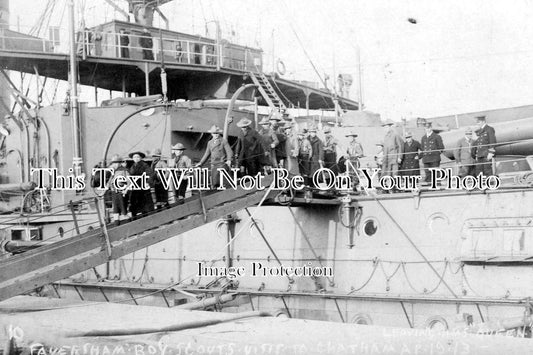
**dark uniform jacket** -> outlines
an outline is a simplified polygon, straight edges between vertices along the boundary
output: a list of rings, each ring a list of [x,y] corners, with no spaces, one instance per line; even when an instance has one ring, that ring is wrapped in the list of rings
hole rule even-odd
[[[232,158],[233,154],[230,146],[226,140],[222,138],[212,139],[208,142],[206,151],[199,164],[202,165],[206,162],[209,157],[211,165],[216,165],[221,164]]]
[[[424,163],[439,163],[441,160],[441,154],[444,149],[443,141],[440,135],[434,132],[428,137],[426,133],[421,140],[422,151],[421,156]]]
[[[402,161],[401,165],[402,175],[420,175],[419,166],[419,150],[421,150],[421,145],[417,140],[412,140],[411,145],[407,142],[404,143],[404,152],[402,157]]]
[[[262,138],[259,134],[255,129],[249,129],[245,134],[242,130],[239,134],[236,149],[236,159],[240,165],[244,160],[257,159],[261,159],[264,154],[262,143]]]
[[[282,127],[278,127],[275,131],[279,144],[277,145],[275,149],[278,160],[285,159],[287,156],[286,149],[285,149],[287,137]]]
[[[320,169],[320,166],[319,161],[323,161],[324,160],[324,156],[323,143],[317,136],[313,137],[309,137],[309,141],[311,145],[312,149],[311,162],[311,169],[310,174],[314,173],[316,170]]]
[[[153,41],[150,33],[143,33],[139,38],[139,43],[142,48],[145,48],[149,49],[153,48]]]
[[[277,135],[275,131],[269,127],[264,127],[259,130],[259,132],[260,136],[261,134],[264,151],[269,152],[274,151],[272,150],[276,149],[271,147],[271,144],[274,144],[276,148],[279,144],[279,141]]]
[[[486,125],[476,131],[478,137],[476,141],[474,142],[472,150],[472,158],[486,158],[489,153],[495,154],[494,144],[496,143],[495,131],[493,127]]]
[[[141,160],[137,163],[135,163],[131,166],[129,170],[129,174],[133,176],[139,176],[143,175],[143,172],[147,177],[148,175],[148,181],[151,186],[153,183],[153,171],[147,163]]]

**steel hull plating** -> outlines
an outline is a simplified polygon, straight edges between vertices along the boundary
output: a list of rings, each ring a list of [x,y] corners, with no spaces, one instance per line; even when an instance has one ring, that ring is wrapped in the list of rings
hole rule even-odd
[[[339,206],[313,205],[301,207],[266,206],[248,209],[257,223],[252,223],[244,210],[236,215],[237,222],[210,224],[151,247],[144,251],[110,263],[110,276],[122,281],[116,284],[97,283],[99,290],[90,282],[76,283],[76,291],[66,282],[59,290],[61,295],[101,300],[126,298],[129,292],[142,295],[156,288],[180,282],[179,286],[192,292],[218,293],[225,282],[221,278],[198,276],[198,263],[222,269],[228,266],[243,267],[245,274],[234,279],[238,285],[234,291],[246,296],[226,305],[228,311],[252,309],[281,310],[297,318],[366,323],[407,327],[421,327],[430,325],[462,327],[469,322],[479,323],[523,316],[528,297],[533,292],[528,258],[533,254],[533,218],[532,191],[527,189],[503,189],[491,192],[424,191],[419,194],[378,195],[379,203],[371,196],[361,196],[358,200],[362,213],[353,220],[353,228],[345,228],[347,214],[339,213]],[[304,265],[330,267],[333,277],[297,277],[253,275],[253,263],[261,263],[265,268],[276,269],[279,265],[276,258],[285,266],[295,267]],[[181,295],[167,291],[165,298],[156,293],[138,302],[163,305],[180,302]],[[91,270],[79,282],[95,277]],[[270,251],[258,228],[274,252]],[[229,243],[228,228],[234,239]]]

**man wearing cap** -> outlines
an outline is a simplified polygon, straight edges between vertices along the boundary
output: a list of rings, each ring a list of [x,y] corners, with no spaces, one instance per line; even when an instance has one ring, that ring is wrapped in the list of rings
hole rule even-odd
[[[299,175],[298,158],[299,152],[298,141],[298,137],[295,126],[291,123],[287,123],[284,128],[285,133],[286,137],[285,146],[285,150],[287,155],[285,167],[291,175]]]
[[[150,189],[142,190],[137,190],[133,189],[130,194],[130,206],[129,206],[132,216],[135,216],[140,213],[147,213],[154,210],[154,205]],[[153,173],[149,165],[142,160],[147,156],[143,152],[137,151],[129,154],[129,157],[133,159],[134,163],[129,170],[129,174],[132,176],[142,176],[143,174],[148,177],[148,182],[151,187],[152,183],[152,179]]]
[[[317,135],[317,127],[313,125],[308,129],[309,135],[309,141],[311,145],[312,150],[309,175],[312,177],[314,173],[318,170],[323,167],[324,159],[324,154],[323,143],[321,139]]]
[[[127,186],[120,190],[117,188],[118,182],[116,184],[115,181],[121,176],[122,182],[128,175],[128,171],[126,167],[125,160],[118,155],[113,155],[111,163],[109,167],[113,169],[113,175],[108,182],[107,187],[111,192],[112,200],[112,219],[116,222],[128,218],[127,203],[125,197],[127,193]]]
[[[175,186],[173,187],[175,199],[177,203],[183,202],[188,185],[188,177],[191,176],[190,170],[188,170],[192,168],[192,162],[190,158],[184,154],[185,146],[181,143],[176,143],[172,148],[172,152],[174,156],[173,163],[173,167],[185,172],[184,177],[177,188]]]
[[[399,134],[395,131],[394,126],[394,122],[389,119],[383,123],[382,126],[386,127],[386,133],[383,142],[383,167],[382,176],[395,176],[398,174],[399,164],[401,163],[402,159],[403,150],[404,146],[403,141]]]
[[[460,139],[457,144],[456,148],[453,153],[455,160],[458,165],[458,175],[461,177],[470,176],[474,176],[475,169],[474,160],[472,156],[472,150],[474,141],[472,137],[472,129],[468,126],[465,131],[465,136]]]
[[[251,127],[252,121],[247,118],[243,118],[236,124],[242,131],[239,133],[237,145],[235,151],[235,156],[238,167],[240,167],[242,172],[247,175],[254,176],[260,171],[261,165],[261,159],[264,154],[262,144],[262,139],[258,132]]]
[[[349,143],[347,148],[346,153],[345,159],[350,161],[354,168],[359,168],[360,164],[359,159],[364,156],[364,152],[362,146],[357,140],[358,135],[352,130],[346,137],[351,137],[351,141]],[[352,167],[349,168],[352,169]]]
[[[338,141],[331,133],[331,129],[328,125],[324,129],[325,138],[324,141],[324,167],[331,170],[335,175],[338,174],[339,170],[337,166],[337,151]]]
[[[407,132],[405,136],[404,151],[402,157],[402,161],[400,169],[400,175],[409,176],[416,176],[420,175],[419,156],[420,151],[421,147],[420,143],[412,138],[412,132]]]
[[[152,162],[150,167],[153,173],[152,179],[154,184],[155,196],[156,200],[155,204],[155,208],[158,209],[168,206],[168,191],[164,187],[159,174],[168,175],[168,165],[166,161],[161,159],[161,149],[156,148],[152,154]],[[162,169],[160,173],[158,174],[156,169]]]
[[[478,116],[476,118],[479,129],[475,131],[478,137],[474,144],[473,143],[472,155],[475,160],[475,175],[477,176],[481,173],[486,176],[489,176],[493,174],[492,167],[492,159],[495,153],[495,146],[496,140],[494,128],[486,124],[486,116]]]
[[[212,134],[212,139],[208,142],[206,150],[203,157],[195,167],[201,167],[210,157],[211,169],[211,185],[212,189],[216,189],[220,185],[218,169],[228,169],[231,165],[231,159],[233,155],[232,149],[226,140],[222,136],[222,131],[218,126],[214,125],[207,132]]]
[[[433,127],[431,122],[426,122],[425,126],[426,134],[422,137],[421,142],[422,150],[420,156],[424,165],[425,171],[425,182],[429,183],[431,180],[430,168],[439,168],[441,159],[441,154],[444,149],[443,141],[440,135],[434,131]]]
[[[310,163],[311,157],[313,153],[312,147],[306,135],[308,130],[302,129],[298,134],[297,148],[298,150],[298,163],[299,171],[300,175],[304,178],[306,185],[309,185],[310,167]]]
[[[267,117],[264,117],[259,123],[261,126],[259,133],[262,139],[263,148],[265,157],[264,161],[264,165],[269,165],[275,168],[277,167],[277,162],[276,158],[275,149],[278,145],[279,141],[276,134],[270,126],[270,122]]]
[[[274,150],[277,163],[279,167],[284,167],[285,161],[287,157],[285,148],[286,136],[283,127],[280,125],[283,123],[281,118],[281,114],[273,114],[270,120],[271,128],[276,135],[278,142]]]

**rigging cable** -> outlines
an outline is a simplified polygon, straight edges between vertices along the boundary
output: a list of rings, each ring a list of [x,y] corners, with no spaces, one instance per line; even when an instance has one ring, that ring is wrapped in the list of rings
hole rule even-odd
[[[304,53],[316,74],[320,80],[324,87],[330,94],[332,97],[332,99],[334,99],[334,95],[332,94],[330,89],[327,86],[325,81],[320,74],[318,70],[307,51],[299,35],[298,34],[292,21],[289,20],[286,15],[286,22],[288,22],[291,29],[294,34]],[[289,12],[289,8],[284,0],[282,0],[282,2],[287,10],[287,14]],[[329,103],[327,102],[323,96],[322,97],[323,99],[329,107]]]

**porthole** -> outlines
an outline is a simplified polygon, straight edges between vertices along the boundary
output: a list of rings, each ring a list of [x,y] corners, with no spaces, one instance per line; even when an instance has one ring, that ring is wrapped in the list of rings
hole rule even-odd
[[[377,231],[379,226],[376,219],[370,218],[368,219],[366,219],[363,223],[363,231],[366,236],[373,236]]]
[[[447,331],[449,328],[447,321],[441,316],[433,316],[429,318],[428,318],[425,323],[424,325],[426,329],[429,329],[437,331]]]
[[[358,314],[356,314],[352,319],[352,323],[356,324],[367,325],[372,325],[373,323],[372,319],[371,318],[368,314],[360,313]]]
[[[274,310],[273,315],[274,317],[285,318],[289,318],[289,317],[286,310],[279,309],[275,311]]]

